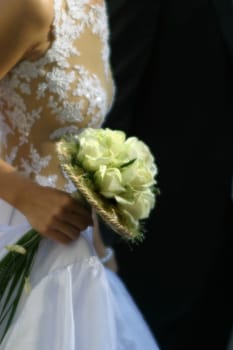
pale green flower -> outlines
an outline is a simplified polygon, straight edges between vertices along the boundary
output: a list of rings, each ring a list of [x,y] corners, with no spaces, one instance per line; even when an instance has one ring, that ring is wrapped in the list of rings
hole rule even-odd
[[[100,165],[110,165],[114,164],[116,166],[121,165],[124,160],[118,158],[125,146],[125,133],[121,131],[106,129],[96,129],[88,128],[81,133],[78,137],[80,146],[77,158],[81,163],[84,169],[88,171],[96,171]]]
[[[140,159],[137,159],[129,165],[121,169],[122,175],[122,182],[126,187],[127,185],[136,190],[143,190],[149,187],[150,187],[156,183],[153,173],[150,168],[147,167],[144,161]]]
[[[23,246],[15,244],[11,245],[8,245],[5,247],[8,251],[13,252],[14,252],[24,255],[26,254],[26,250]]]
[[[98,190],[104,197],[109,198],[113,198],[118,194],[125,192],[125,188],[122,185],[122,176],[120,170],[117,168],[109,168],[104,165],[103,165],[99,167],[94,176],[95,185],[96,185]]]
[[[139,221],[134,218],[131,214],[131,213],[126,210],[122,208],[121,208],[120,212],[122,213],[120,214],[124,216],[124,222],[127,226],[128,228],[134,230],[132,231],[136,231],[139,230],[140,226],[140,225]]]
[[[100,129],[100,133],[98,133],[98,135],[100,142],[104,143],[106,147],[110,149],[113,154],[115,154],[119,153],[119,147],[120,147],[124,144],[126,139],[126,135],[123,131],[119,130],[112,130],[107,128],[105,129]]]
[[[147,189],[143,191],[141,191],[129,192],[121,196],[115,196],[116,202],[117,200],[118,205],[121,210],[125,210],[131,214],[135,220],[139,220],[148,218],[151,210],[154,208],[155,204],[155,198],[154,193],[150,190],[152,189]]]
[[[87,171],[95,171],[102,165],[108,164],[111,160],[109,155],[109,151],[98,142],[98,140],[92,139],[82,140],[80,150],[77,155],[77,158],[80,162],[83,168]]]
[[[154,157],[149,148],[144,142],[140,140],[136,137],[130,137],[126,140],[125,144],[126,144],[130,159],[139,159],[143,161],[146,168],[147,167],[152,173],[154,177],[157,173],[157,166],[156,166]]]

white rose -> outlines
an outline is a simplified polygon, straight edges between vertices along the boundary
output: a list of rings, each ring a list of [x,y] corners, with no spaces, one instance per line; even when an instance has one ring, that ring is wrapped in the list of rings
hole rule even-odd
[[[125,191],[125,189],[122,185],[122,178],[121,173],[118,168],[109,168],[104,165],[99,167],[99,169],[95,172],[94,177],[94,181],[96,186],[98,190],[104,197],[109,198],[114,198],[116,195],[121,193]]]
[[[88,128],[81,133],[78,137],[80,146],[77,156],[78,161],[80,161],[83,167],[88,171],[94,171],[98,169],[100,165],[119,164],[118,156],[124,146],[125,137],[125,133],[121,131],[113,131],[109,129],[96,129]]]
[[[139,159],[143,161],[146,167],[148,167],[153,174],[154,177],[157,173],[157,167],[155,163],[155,159],[149,148],[144,142],[140,140],[136,137],[130,137],[126,140],[125,144],[128,146],[129,158],[132,159]]]
[[[155,204],[155,198],[154,193],[150,190],[152,189],[147,189],[147,190],[130,193],[127,197],[127,194],[122,196],[116,196],[115,198],[117,202],[119,207],[121,210],[125,210],[131,214],[135,220],[139,220],[148,218],[151,210],[154,208]]]
[[[133,231],[131,232],[138,232],[140,228],[140,224],[138,220],[137,220],[126,210],[122,208],[121,209],[121,214],[122,214],[124,218],[124,222],[129,229]]]
[[[121,169],[122,175],[122,179],[123,183],[125,186],[127,185],[131,187],[136,190],[142,190],[147,188],[150,187],[156,183],[155,179],[154,178],[154,173],[146,166],[145,165],[144,161],[140,160],[135,160],[134,162],[127,166]]]

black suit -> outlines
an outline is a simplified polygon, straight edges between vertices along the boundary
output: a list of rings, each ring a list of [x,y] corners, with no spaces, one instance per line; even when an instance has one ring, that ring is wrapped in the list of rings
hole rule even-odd
[[[145,1],[107,0],[110,16],[112,63],[118,91],[114,107],[108,117],[106,126],[126,130],[128,134],[136,135],[148,144],[156,157],[159,168],[159,184],[161,191],[157,206],[147,223],[148,234],[144,243],[132,250],[122,244],[116,246],[120,267],[120,273],[134,296],[161,345],[162,350],[224,350],[233,321],[233,244],[231,186],[232,177],[233,153],[233,12],[230,0],[188,0]]]

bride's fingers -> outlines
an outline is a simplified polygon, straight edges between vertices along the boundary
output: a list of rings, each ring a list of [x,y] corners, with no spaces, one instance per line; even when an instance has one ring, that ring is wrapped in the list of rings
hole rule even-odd
[[[57,231],[60,232],[64,235],[68,237],[69,239],[73,240],[79,237],[81,229],[80,228],[76,226],[76,227],[72,225],[71,224],[66,222],[61,221],[53,228]]]
[[[87,227],[88,226],[92,226],[93,224],[91,209],[91,207],[86,207],[82,202],[78,201],[71,196],[72,195],[62,194],[63,195],[58,207],[54,212],[55,213],[54,218],[63,221],[67,221],[66,217],[70,215],[71,214],[73,214],[77,216],[77,220],[72,218],[72,222],[74,222],[74,226],[78,226],[79,228],[78,221],[80,221],[82,225],[81,229],[83,229]]]
[[[46,234],[43,235],[62,244],[68,245],[68,244],[72,242],[73,239],[72,239],[68,236],[62,232],[58,230],[54,229],[53,230],[49,230]]]
[[[88,226],[92,226],[93,224],[92,213],[90,208],[88,208],[88,209],[84,207],[78,203],[74,201],[67,211],[67,213],[69,212],[75,214],[73,215],[81,216],[84,218],[82,219],[86,221]]]
[[[81,231],[85,230],[88,226],[92,226],[93,224],[92,219],[91,221],[88,215],[88,217],[81,215],[83,216],[81,216],[76,213],[71,212],[67,212],[62,221],[68,224],[73,226],[73,227],[77,228]]]

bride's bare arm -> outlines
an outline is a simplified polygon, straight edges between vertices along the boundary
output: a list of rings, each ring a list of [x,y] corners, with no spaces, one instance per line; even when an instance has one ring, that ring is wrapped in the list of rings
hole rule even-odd
[[[52,1],[44,0],[8,0],[0,2],[0,79],[6,75],[22,58],[27,56],[27,54],[37,46],[40,46],[47,34],[53,17],[53,10]]]

